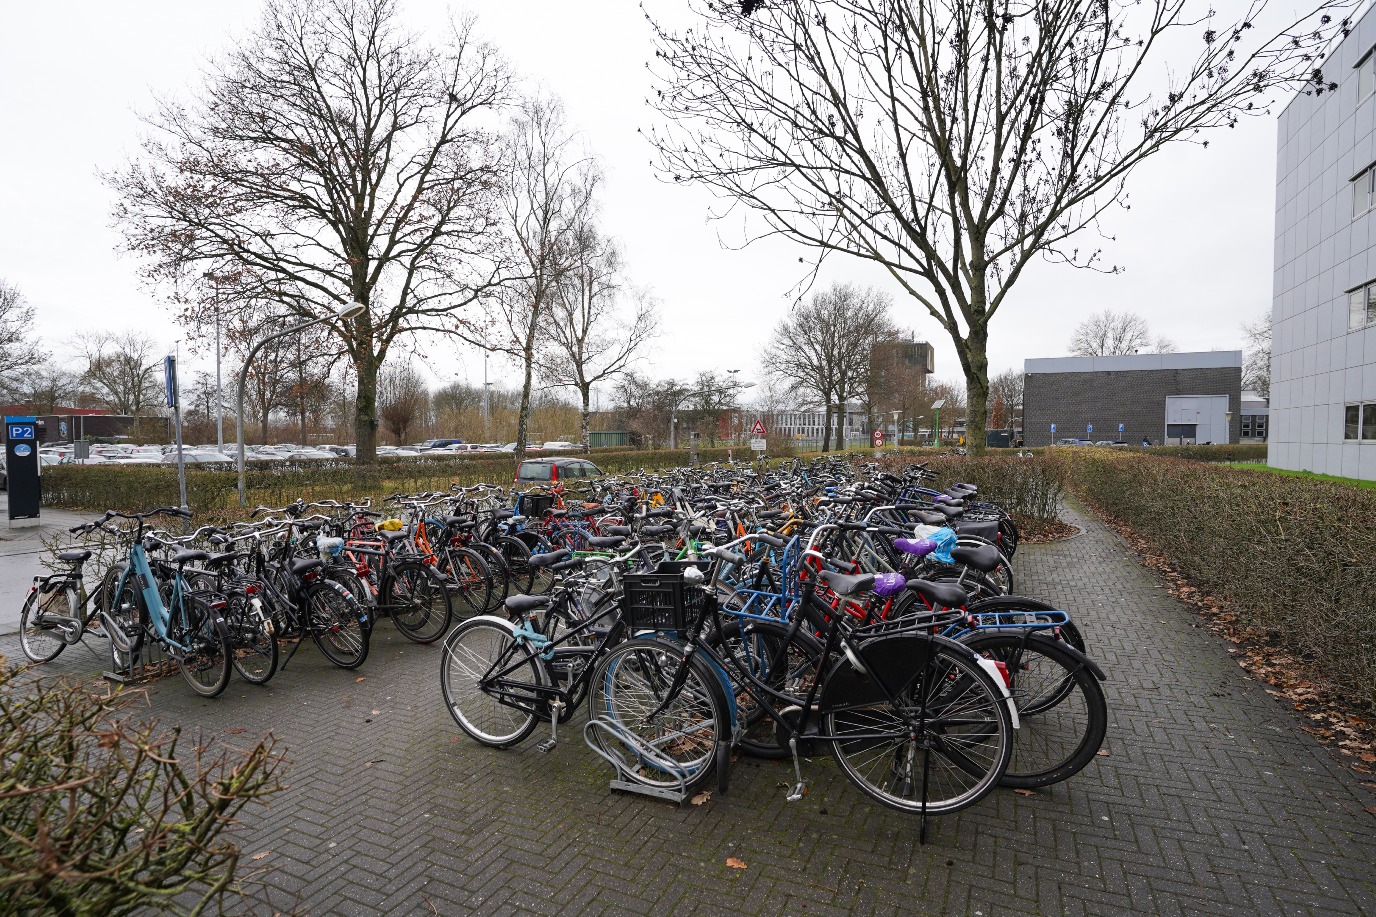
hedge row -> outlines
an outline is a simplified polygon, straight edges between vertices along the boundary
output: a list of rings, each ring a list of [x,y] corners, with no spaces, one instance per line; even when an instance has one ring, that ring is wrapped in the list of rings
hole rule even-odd
[[[1227,601],[1242,623],[1265,640],[1284,645],[1315,665],[1329,683],[1349,694],[1365,709],[1376,712],[1376,526],[1376,491],[1330,481],[1304,479],[1257,470],[1225,467],[1161,455],[1155,451],[1112,455],[1105,450],[1067,450],[1063,457],[1072,490],[1098,511],[1124,522],[1172,562],[1196,586]]]
[[[428,460],[385,460],[364,467],[343,461],[249,463],[246,474],[247,502],[278,507],[296,499],[357,499],[386,496],[391,493],[445,490],[454,482],[465,486],[481,483],[508,485],[513,481],[515,464],[510,454]],[[43,503],[49,505],[92,510],[114,509],[130,511],[180,502],[175,465],[90,465],[47,468],[43,476]],[[234,471],[187,466],[187,503],[196,512],[231,509],[236,503],[237,475]],[[644,469],[661,469],[688,465],[689,453],[685,450],[600,450],[589,457],[605,472],[619,474]],[[727,448],[699,449],[699,462],[726,461]],[[737,460],[750,455],[735,449]]]
[[[914,455],[905,450],[894,454],[886,454],[879,461],[884,466],[896,472],[918,460],[938,474],[936,485],[942,487],[958,482],[972,483],[979,488],[979,499],[998,503],[1021,523],[1053,521],[1059,517],[1059,510],[1066,483],[1066,465],[1039,455],[1022,456],[1004,451],[989,451],[984,456]]]
[[[1255,444],[1206,445],[1188,446],[1153,446],[1148,450],[1152,455],[1175,457],[1215,463],[1242,462],[1267,462],[1267,444]]]

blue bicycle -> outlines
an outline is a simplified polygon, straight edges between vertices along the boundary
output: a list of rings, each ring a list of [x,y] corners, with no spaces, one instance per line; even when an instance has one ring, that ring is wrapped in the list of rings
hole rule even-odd
[[[92,526],[130,538],[126,563],[120,573],[110,610],[101,614],[102,623],[116,651],[130,659],[142,649],[145,639],[154,639],[177,664],[188,684],[200,695],[214,698],[228,685],[232,665],[229,631],[221,613],[226,601],[213,593],[191,591],[184,575],[184,565],[209,559],[207,552],[196,550],[175,550],[169,556],[150,559],[149,549],[170,548],[145,532],[145,520],[158,514],[190,519],[190,512],[170,507],[162,507],[148,512],[128,514],[109,511]],[[136,528],[131,532],[107,525],[114,518],[133,520]]]

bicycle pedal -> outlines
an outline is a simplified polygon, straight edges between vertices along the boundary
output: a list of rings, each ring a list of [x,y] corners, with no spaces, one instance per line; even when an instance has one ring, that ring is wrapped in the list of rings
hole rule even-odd
[[[551,738],[540,742],[536,745],[537,750],[543,753],[547,753],[553,750],[558,745],[557,738]]]
[[[800,782],[794,785],[785,798],[789,802],[794,802],[802,800],[808,792],[808,784]]]

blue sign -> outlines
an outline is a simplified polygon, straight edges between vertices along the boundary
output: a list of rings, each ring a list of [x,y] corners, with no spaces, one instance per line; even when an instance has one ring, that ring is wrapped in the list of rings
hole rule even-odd
[[[1118,432],[1122,434],[1125,430],[1125,424],[1121,423],[1118,426]]]
[[[1091,433],[1093,432],[1093,428],[1092,423],[1087,423],[1087,433]]]
[[[166,403],[168,407],[177,407],[177,399],[176,357],[169,355],[165,357],[164,364],[166,396]]]
[[[64,421],[59,421],[59,431],[62,436],[66,437],[68,430],[68,424]]]
[[[1050,426],[1050,431],[1052,434],[1056,433],[1056,425],[1057,424],[1053,423]]]
[[[32,447],[25,443],[17,445],[14,449],[14,453],[16,456],[23,457],[28,456],[32,451]]]
[[[8,438],[12,440],[20,440],[22,439],[31,440],[35,439],[35,427],[27,424],[20,425],[10,424],[8,430]]]

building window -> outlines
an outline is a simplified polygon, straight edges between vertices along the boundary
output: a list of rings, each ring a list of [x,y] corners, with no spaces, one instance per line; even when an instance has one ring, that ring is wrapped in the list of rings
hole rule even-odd
[[[1370,282],[1361,287],[1348,291],[1349,303],[1349,331],[1364,328],[1376,322],[1376,282]]]
[[[1240,434],[1242,438],[1251,438],[1253,434],[1253,429],[1252,416],[1248,415],[1244,415],[1241,419],[1241,429]]]
[[[1376,88],[1376,49],[1372,49],[1357,65],[1358,75],[1358,102],[1365,100]]]
[[[1344,440],[1355,440],[1359,438],[1360,405],[1345,405],[1344,436]]]
[[[1362,434],[1361,439],[1369,441],[1376,441],[1376,403],[1362,404]]]
[[[1353,178],[1350,183],[1352,187],[1352,215],[1354,219],[1368,212],[1376,201],[1373,197],[1373,182],[1376,178],[1376,167],[1369,166]]]

